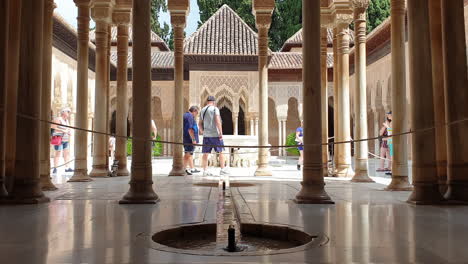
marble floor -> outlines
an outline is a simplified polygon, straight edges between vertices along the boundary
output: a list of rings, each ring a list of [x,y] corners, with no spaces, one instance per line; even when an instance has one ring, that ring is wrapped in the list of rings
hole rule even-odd
[[[0,263],[316,263],[468,263],[468,206],[415,206],[405,203],[410,193],[382,191],[389,179],[374,173],[377,183],[359,184],[333,178],[326,178],[326,188],[336,205],[298,205],[292,201],[300,187],[300,174],[291,160],[281,167],[273,167],[274,177],[252,177],[254,168],[232,169],[231,181],[239,181],[253,183],[252,187],[231,188],[235,199],[243,202],[254,222],[287,225],[310,233],[329,236],[329,242],[321,247],[287,254],[275,254],[260,256],[230,256],[220,257],[172,253],[154,249],[149,238],[157,230],[177,225],[216,222],[217,188],[194,186],[193,183],[208,179],[200,176],[186,177],[166,177],[172,161],[165,159],[158,159],[153,161],[155,189],[161,200],[157,205],[120,205],[116,203],[128,189],[128,177],[97,179],[89,183],[66,183],[66,179],[71,176],[60,172],[53,178],[60,190],[46,193],[52,200],[50,204],[15,206],[0,206]]]

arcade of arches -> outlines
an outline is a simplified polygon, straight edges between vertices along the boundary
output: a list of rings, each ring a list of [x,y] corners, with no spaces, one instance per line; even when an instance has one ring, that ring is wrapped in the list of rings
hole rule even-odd
[[[167,0],[173,33],[174,51],[150,27],[150,0],[74,0],[77,10],[77,29],[69,25],[55,12],[55,0],[1,0],[0,5],[0,83],[0,133],[0,254],[10,263],[37,262],[141,263],[298,262],[324,262],[446,263],[465,261],[468,255],[461,247],[467,242],[468,164],[468,108],[467,46],[468,40],[468,0],[391,0],[391,16],[367,35],[366,14],[370,0],[303,0],[303,28],[286,41],[280,52],[268,49],[268,35],[275,6],[275,0],[252,0],[256,29],[251,28],[226,4],[190,36],[184,35],[191,0]],[[249,256],[209,257],[157,251],[150,242],[153,232],[167,226],[217,222],[220,212],[216,202],[218,189],[192,186],[197,181],[221,180],[253,182],[253,187],[232,188],[232,198],[240,221],[289,225],[311,234],[324,233],[330,241],[318,248],[307,248],[267,257]],[[191,105],[202,106],[209,95],[215,96],[221,115],[226,143],[257,144],[261,148],[227,150],[231,176],[187,175],[182,146],[163,143],[161,157],[152,159],[151,124],[153,120],[163,141],[182,142],[183,115]],[[50,160],[55,151],[50,142],[50,121],[65,108],[71,108],[69,149],[72,157],[72,174],[53,174]],[[377,138],[390,110],[392,114],[390,177],[376,171],[381,144]],[[286,144],[287,136],[296,131],[302,121],[304,138],[303,163],[297,166],[297,157],[278,147]],[[115,165],[109,157],[110,135],[115,136]],[[253,161],[248,168],[235,160],[242,154]],[[132,154],[127,156],[127,136],[132,136]],[[91,18],[97,26],[90,31]]]

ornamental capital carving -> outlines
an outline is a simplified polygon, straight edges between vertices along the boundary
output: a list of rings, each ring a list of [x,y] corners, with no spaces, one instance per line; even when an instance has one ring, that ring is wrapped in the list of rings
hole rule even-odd
[[[93,20],[97,22],[100,21],[108,23],[112,23],[112,17],[113,9],[115,5],[115,0],[95,0],[92,2],[91,9],[91,16]]]
[[[366,11],[369,5],[369,0],[353,0],[352,5],[353,3],[354,11],[354,18],[355,20],[364,21],[366,20]]]
[[[112,15],[112,22],[117,25],[127,25],[131,23],[131,10],[114,10],[113,14]]]
[[[74,0],[75,5],[80,8],[81,7],[85,8],[89,8],[90,6],[91,1],[89,0]]]
[[[335,14],[335,26],[339,28],[340,27],[348,27],[351,22],[352,22],[354,17],[352,13],[339,13]]]
[[[258,29],[263,28],[270,28],[270,27],[272,20],[271,14],[267,14],[263,13],[262,14],[258,14],[255,16],[256,22],[256,26]]]
[[[186,24],[186,16],[183,14],[172,14],[171,12],[171,23],[173,27],[180,27],[185,28]]]

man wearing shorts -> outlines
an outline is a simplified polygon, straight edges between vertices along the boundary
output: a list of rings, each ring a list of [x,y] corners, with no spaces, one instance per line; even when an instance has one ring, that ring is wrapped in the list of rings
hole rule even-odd
[[[203,145],[209,145],[207,146],[203,146],[202,150],[203,154],[202,161],[203,171],[204,169],[203,176],[212,176],[212,174],[207,171],[208,161],[208,154],[210,154],[213,149],[219,154],[219,160],[221,168],[220,175],[227,175],[229,174],[225,167],[225,161],[223,153],[224,147],[222,131],[222,123],[220,114],[220,110],[215,106],[215,100],[214,96],[209,96],[207,100],[206,106],[201,110],[200,115],[200,120],[199,124],[200,130],[203,134]]]
[[[189,144],[191,145],[184,145],[184,153],[185,151],[184,160],[184,166],[186,174],[189,175],[200,172],[194,168],[193,159],[193,155],[195,146],[191,144],[196,144],[199,142],[198,129],[195,119],[198,114],[199,110],[198,106],[191,106],[188,112],[185,113],[183,117],[183,143]]]

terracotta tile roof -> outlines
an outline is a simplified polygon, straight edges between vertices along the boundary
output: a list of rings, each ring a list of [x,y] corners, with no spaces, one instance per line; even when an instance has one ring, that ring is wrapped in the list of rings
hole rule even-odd
[[[174,68],[174,53],[172,52],[152,52],[151,57],[151,64],[153,69],[170,69]],[[133,64],[132,56],[132,52],[133,51],[129,50],[127,64],[128,62],[128,68],[132,68]],[[113,50],[115,51],[111,51],[111,61],[115,63],[116,66],[117,64],[117,51]]]
[[[298,32],[297,32],[290,38],[285,42],[281,50],[282,51],[288,51],[293,47],[302,47],[303,39],[303,33],[301,28]],[[328,45],[331,46],[333,45],[333,30],[329,28],[328,31]],[[354,31],[350,30],[350,45],[353,46],[354,44]]]
[[[250,55],[257,55],[257,42],[258,40],[257,33],[252,30],[228,5],[224,5],[209,19],[194,33],[187,39],[185,41],[184,50],[185,54],[194,55],[241,55],[245,56]]]
[[[302,69],[303,60],[302,59],[302,55],[301,53],[291,52],[273,52],[268,69]],[[332,54],[328,54],[327,59],[327,68],[332,68],[333,66],[333,56]]]
[[[151,32],[151,42],[152,46],[158,46],[163,51],[169,51],[169,48],[166,43],[162,38],[152,31]],[[111,43],[114,45],[118,44],[117,43],[117,27],[112,27],[111,30]],[[131,45],[133,41],[133,30],[131,26],[129,28],[129,44]],[[90,39],[94,44],[95,42],[95,30],[91,30],[93,31],[90,31]]]

